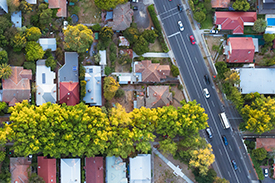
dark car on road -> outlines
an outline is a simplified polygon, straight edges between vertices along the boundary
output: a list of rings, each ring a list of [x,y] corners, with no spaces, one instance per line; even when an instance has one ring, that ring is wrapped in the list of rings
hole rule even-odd
[[[223,141],[226,146],[228,145],[228,143],[227,139],[225,135],[222,136]]]
[[[137,11],[138,9],[137,5],[136,7],[135,5],[133,8],[134,11]]]
[[[234,169],[235,170],[239,169],[238,168],[235,160],[230,161],[232,162],[232,165]]]
[[[182,12],[183,10],[183,8],[181,4],[178,4],[177,6],[179,11]]]
[[[210,80],[208,75],[206,74],[205,73],[204,78],[206,83],[209,84],[210,84]]]

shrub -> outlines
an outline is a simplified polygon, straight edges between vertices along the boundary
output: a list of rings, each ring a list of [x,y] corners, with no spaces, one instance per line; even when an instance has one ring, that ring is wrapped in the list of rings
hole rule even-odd
[[[180,90],[184,89],[183,88],[183,87],[180,83],[178,86],[179,91]]]
[[[116,54],[114,53],[110,53],[109,58],[111,62],[116,60]]]
[[[82,101],[86,94],[86,81],[85,80],[81,80],[80,83],[80,100]]]
[[[24,62],[23,67],[26,69],[31,69],[32,70],[32,74],[35,74],[36,70],[36,66],[34,62]]]
[[[115,98],[120,98],[124,96],[125,96],[125,91],[122,89],[118,89],[115,94]]]
[[[110,67],[106,66],[104,70],[105,75],[108,76],[112,73],[112,71]]]
[[[254,156],[251,156],[252,161],[255,169],[258,176],[259,180],[263,180],[264,178],[263,172],[261,167],[260,166],[260,165],[257,161]]]
[[[177,77],[179,74],[179,70],[177,66],[173,65],[171,66],[171,70],[173,77]]]
[[[194,3],[192,0],[189,0],[189,5],[192,11],[194,11],[195,10]]]
[[[100,23],[99,25],[98,23],[94,25],[93,24],[92,29],[94,31],[100,31],[101,29]]]
[[[160,61],[158,60],[153,59],[152,62],[153,63],[160,63]]]
[[[213,45],[212,48],[213,51],[218,51],[219,50],[219,46],[217,45]]]
[[[194,13],[194,16],[193,16],[196,21],[200,23],[204,22],[206,18],[206,14],[202,11],[198,11]]]

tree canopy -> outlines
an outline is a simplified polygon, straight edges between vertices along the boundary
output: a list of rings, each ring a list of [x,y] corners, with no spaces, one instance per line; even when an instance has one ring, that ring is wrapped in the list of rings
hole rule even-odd
[[[21,52],[21,51],[26,45],[26,38],[22,33],[18,33],[12,38],[11,42],[13,47],[13,51],[16,52]]]
[[[3,64],[8,62],[8,53],[4,50],[2,48],[2,51],[0,47],[0,64]]]
[[[75,51],[79,53],[82,53],[86,51],[86,49],[90,48],[91,45],[93,41],[93,33],[91,29],[88,29],[88,27],[84,25],[80,24],[75,25],[77,26],[71,26],[69,25],[65,31],[64,29],[64,37],[65,45],[65,49]]]
[[[267,158],[267,151],[263,148],[259,148],[252,150],[252,154],[254,158],[260,161],[265,160],[263,159]]]
[[[254,23],[253,28],[256,32],[260,33],[264,32],[267,26],[267,23],[264,19],[260,18],[261,19],[257,19]]]
[[[110,76],[109,77],[105,77],[104,80],[104,87],[103,85],[104,96],[106,100],[110,100],[114,97],[116,92],[119,88],[119,86],[120,86],[118,82],[116,82],[114,78]]]
[[[101,9],[106,10],[110,10],[112,8],[114,9],[118,4],[122,4],[127,2],[129,0],[96,0],[94,1],[96,5],[96,6],[100,8]]]
[[[143,35],[139,36],[133,47],[133,51],[138,55],[141,55],[149,51],[149,43],[145,40],[143,36],[141,36]]]
[[[12,70],[9,64],[8,66],[5,62],[5,64],[1,64],[0,67],[0,78],[3,79],[8,79],[12,74]]]
[[[99,35],[100,40],[104,42],[105,43],[109,43],[111,40],[114,33],[113,32],[112,27],[104,27],[100,30]]]
[[[250,5],[248,1],[247,3],[247,0],[236,0],[233,4],[232,6],[235,10],[246,11],[250,9]]]
[[[41,36],[41,32],[39,28],[37,27],[32,27],[26,30],[26,37],[28,41],[38,41],[38,40]]]
[[[39,43],[32,41],[31,41],[27,43],[26,46],[25,51],[26,49],[26,60],[29,61],[35,61],[39,59],[42,59],[44,55],[45,52],[43,50]]]

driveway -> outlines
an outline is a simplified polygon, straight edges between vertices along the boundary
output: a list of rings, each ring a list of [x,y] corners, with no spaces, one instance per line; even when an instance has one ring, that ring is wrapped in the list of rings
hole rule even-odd
[[[132,6],[137,6],[138,8],[138,10],[136,11],[134,11],[134,22],[137,23],[137,27],[140,28],[144,28],[144,29],[148,28],[150,23],[149,18],[149,16],[147,12],[147,6],[149,5],[145,5],[143,2],[143,0],[139,0],[139,2],[137,3],[131,3]]]
[[[274,181],[271,177],[270,179],[270,173],[269,171],[269,175],[267,178],[266,176],[264,180],[262,180],[262,183],[275,183],[275,179]],[[263,173],[265,171],[263,170],[264,168],[268,168],[269,170],[270,166],[261,166]]]

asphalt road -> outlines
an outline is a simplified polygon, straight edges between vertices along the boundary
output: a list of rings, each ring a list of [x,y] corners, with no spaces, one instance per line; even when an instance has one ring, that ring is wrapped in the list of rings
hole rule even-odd
[[[178,65],[191,98],[191,100],[196,100],[205,110],[209,117],[208,123],[213,134],[213,138],[211,140],[206,138],[210,144],[211,143],[218,167],[221,175],[232,183],[246,183],[251,182],[250,178],[255,179],[255,175],[252,169],[251,163],[249,164],[248,158],[244,151],[244,147],[241,141],[240,136],[231,129],[224,130],[221,124],[218,114],[224,111],[219,100],[215,89],[211,80],[211,85],[207,85],[204,79],[204,75],[209,73],[203,59],[199,48],[197,44],[192,45],[189,38],[193,33],[191,26],[185,11],[179,12],[176,5],[182,2],[179,0],[173,0],[170,2],[167,0],[155,0],[155,6],[164,28]],[[210,98],[206,99],[203,93],[203,88],[207,88],[210,93]],[[180,31],[177,23],[180,19],[184,26],[184,31]],[[221,137],[222,135],[226,135],[229,145],[225,146]],[[231,163],[232,159],[236,160],[238,170],[234,170]],[[206,136],[205,132],[203,130],[204,136]],[[244,163],[248,163],[246,167]],[[233,115],[231,111],[231,117]]]

